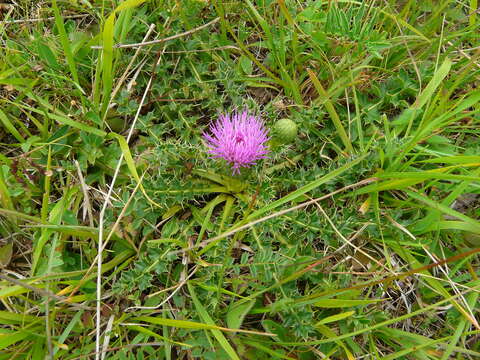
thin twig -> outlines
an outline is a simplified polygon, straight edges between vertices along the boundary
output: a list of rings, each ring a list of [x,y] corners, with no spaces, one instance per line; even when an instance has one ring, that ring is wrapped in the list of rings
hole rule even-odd
[[[171,40],[187,36],[203,29],[216,23],[221,19],[218,17],[213,20],[205,24],[198,27],[185,32],[181,33],[161,39],[138,43],[130,44],[118,44],[114,45],[114,48],[130,48],[139,47],[158,44]],[[92,49],[102,49],[104,46],[91,46]]]

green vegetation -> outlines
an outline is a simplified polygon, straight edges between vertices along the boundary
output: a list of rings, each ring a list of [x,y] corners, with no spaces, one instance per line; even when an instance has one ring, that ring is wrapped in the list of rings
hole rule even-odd
[[[475,359],[480,357],[479,293],[480,211],[480,15],[477,1],[351,0],[231,0],[110,0],[39,1],[25,0],[0,4],[0,143],[0,359],[381,359]],[[224,161],[210,159],[201,134],[219,114],[244,108],[261,115],[267,127],[281,135],[279,142],[272,138],[270,157],[234,177]],[[291,119],[287,129],[273,129],[280,119]]]

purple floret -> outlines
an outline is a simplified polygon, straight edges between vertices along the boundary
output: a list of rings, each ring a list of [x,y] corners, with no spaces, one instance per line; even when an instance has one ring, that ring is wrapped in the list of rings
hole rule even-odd
[[[216,122],[210,125],[210,129],[211,135],[204,131],[203,136],[206,141],[209,148],[209,152],[213,158],[224,158],[232,167],[233,174],[240,173],[240,168],[255,165],[257,160],[265,158],[269,151],[266,144],[269,139],[268,132],[263,123],[257,116],[250,115],[245,111],[241,113],[222,114]]]

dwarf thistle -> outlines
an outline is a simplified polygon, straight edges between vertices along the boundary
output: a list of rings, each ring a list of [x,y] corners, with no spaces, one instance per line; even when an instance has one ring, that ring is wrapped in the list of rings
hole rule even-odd
[[[222,114],[216,122],[211,124],[210,128],[211,135],[204,131],[203,136],[213,158],[223,158],[231,165],[233,174],[240,173],[240,168],[255,165],[257,160],[265,158],[269,151],[266,144],[269,139],[268,135],[268,131],[259,117],[247,113],[247,110],[241,113],[235,112],[231,114]]]

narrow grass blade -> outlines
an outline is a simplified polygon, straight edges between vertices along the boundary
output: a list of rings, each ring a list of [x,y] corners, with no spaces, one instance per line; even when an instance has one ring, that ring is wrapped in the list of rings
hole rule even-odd
[[[293,358],[282,354],[277,351],[274,351],[272,348],[276,345],[272,343],[271,343],[267,346],[263,345],[252,340],[243,340],[242,343],[249,345],[253,347],[270,355],[272,359],[274,358],[278,359],[293,360],[299,359],[297,357]]]
[[[76,67],[76,63],[70,46],[70,42],[64,24],[63,19],[61,15],[57,4],[57,0],[52,0],[52,5],[54,13],[55,21],[57,27],[60,35],[60,38],[63,48],[67,61],[68,65],[74,81],[79,85],[79,80],[77,71]]]
[[[21,143],[25,142],[25,140],[12,123],[6,114],[1,110],[0,111],[0,120],[3,125],[10,133],[13,136]]]
[[[110,98],[112,90],[114,69],[113,70],[114,50],[114,28],[116,15],[121,11],[135,7],[146,1],[147,0],[127,0],[117,6],[107,19],[104,25],[102,35],[103,42],[102,47],[101,68],[103,87],[101,112],[102,116],[106,113],[108,105],[110,102]]]
[[[323,87],[315,74],[311,69],[307,69],[308,74],[314,86],[317,91],[319,96],[323,97],[323,101],[333,123],[346,149],[347,153],[353,153],[353,147],[345,129],[342,124],[333,104],[330,99],[330,97]]]
[[[172,327],[182,328],[186,329],[203,330],[219,330],[223,328],[217,326],[204,323],[201,323],[192,321],[180,320],[164,318],[148,316],[140,316],[132,319],[132,320],[145,322],[158,325],[164,325]]]
[[[211,330],[212,333],[222,347],[228,355],[230,359],[235,360],[241,360],[237,354],[233,348],[225,337],[221,332],[221,331],[215,328],[214,322],[201,303],[198,299],[192,285],[189,283],[187,283],[188,289],[195,307],[200,317],[208,324],[213,327]]]
[[[434,74],[432,78],[424,90],[420,94],[413,105],[412,104],[412,109],[418,110],[422,108],[428,101],[432,99],[434,93],[437,89],[444,79],[448,74],[452,65],[451,59],[446,58],[443,63],[440,67]]]
[[[440,211],[445,214],[456,218],[463,221],[468,224],[474,229],[478,232],[480,229],[480,222],[449,207],[428,198],[427,197],[413,191],[405,190],[406,193],[412,198],[423,203],[432,208]]]
[[[469,156],[463,155],[460,155],[456,156],[446,156],[423,160],[419,161],[422,163],[434,163],[455,164],[480,163],[480,156],[471,155]]]
[[[5,325],[16,324],[27,323],[27,324],[36,322],[40,322],[44,320],[38,317],[26,314],[20,314],[4,311],[0,311],[0,323]]]
[[[450,342],[447,347],[441,359],[442,360],[448,360],[453,352],[456,345],[460,339],[461,336],[467,331],[471,324],[471,320],[464,316],[459,322],[456,327],[455,331]],[[470,309],[474,309],[478,304],[478,299],[479,295],[478,292],[472,292],[468,295],[467,302]]]
[[[341,313],[326,317],[319,321],[315,326],[339,321],[344,319],[350,317],[355,314],[355,311],[347,311],[349,312],[345,312]]]
[[[434,347],[434,345],[445,342],[449,338],[445,337],[444,338],[436,339],[433,340],[429,339],[419,344],[416,344],[396,352],[393,354],[388,355],[382,358],[384,360],[388,360],[401,359],[405,358],[405,356],[410,354],[415,355],[416,352],[420,351],[424,352],[422,350],[430,347]],[[405,346],[404,342],[401,344]]]
[[[474,27],[476,24],[476,17],[478,10],[478,0],[470,0],[470,6],[469,22],[470,26]]]
[[[79,310],[73,317],[60,335],[57,341],[57,344],[65,344],[64,343],[65,341],[69,336],[74,328],[80,320],[84,312],[83,310]],[[54,349],[54,354],[58,352],[60,346],[56,345]]]
[[[160,335],[151,330],[138,325],[129,325],[126,327],[132,330],[144,334],[167,342],[176,344],[177,345],[184,346],[188,348],[190,348],[192,345],[180,342],[175,341]]]
[[[6,348],[11,345],[28,338],[32,337],[32,336],[29,332],[23,331],[10,331],[3,329],[0,332],[0,350],[2,350]]]
[[[245,317],[254,305],[255,301],[251,299],[251,301],[240,303],[234,303],[230,308],[227,313],[226,319],[228,328],[239,329],[242,324]]]
[[[106,137],[107,133],[97,128],[85,124],[75,120],[66,116],[56,114],[43,111],[33,107],[25,106],[27,110],[34,112],[43,116],[47,116],[52,119],[57,121],[61,124],[67,125],[80,130],[90,133],[94,134],[101,137]]]
[[[118,134],[112,132],[108,134],[108,137],[115,138],[118,142],[122,152],[124,158],[128,168],[132,176],[136,181],[139,185],[140,189],[146,198],[151,204],[160,207],[162,206],[158,204],[149,197],[145,190],[142,183],[142,179],[139,175],[136,168],[133,158],[131,154],[129,146],[125,138]]]
[[[381,299],[377,299],[379,300],[371,299],[359,300],[337,299],[322,299],[317,301],[312,305],[315,306],[325,308],[340,308],[357,306],[362,305],[366,305],[381,302],[385,300]]]
[[[2,206],[8,210],[14,210],[14,206],[6,183],[4,177],[2,169],[0,167],[0,201]]]
[[[17,211],[6,209],[0,208],[0,214],[4,216],[16,219],[22,219],[22,220],[41,224],[43,223],[42,219],[38,217],[24,214]]]
[[[337,337],[336,333],[324,324],[318,324],[315,326],[318,332],[330,339]],[[344,351],[346,355],[348,360],[354,360],[355,358],[345,343],[340,340],[334,340],[335,343],[341,347]]]

